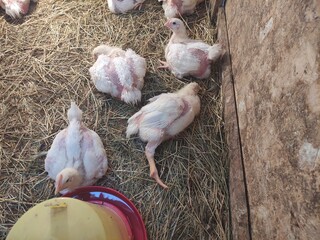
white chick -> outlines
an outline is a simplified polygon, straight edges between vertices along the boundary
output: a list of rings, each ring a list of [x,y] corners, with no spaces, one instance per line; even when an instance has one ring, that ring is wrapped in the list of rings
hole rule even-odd
[[[154,159],[155,149],[164,141],[176,135],[185,129],[189,125],[192,123],[195,117],[200,111],[200,100],[197,94],[200,88],[197,83],[193,82],[174,93],[164,93],[149,99],[149,103],[143,107],[128,120],[128,124],[126,134],[128,139],[132,135],[138,133],[141,139],[147,143],[145,150],[145,153],[150,166],[150,176],[155,179],[158,184],[164,188],[168,188],[161,180],[157,171]]]
[[[203,2],[205,0],[159,0],[159,2],[163,2],[162,5],[166,18],[172,18],[194,13],[194,11],[196,7],[199,3]]]
[[[67,114],[69,122],[69,126],[65,129],[59,132],[55,138],[45,160],[45,169],[51,179],[55,180],[55,195],[59,192],[62,194],[69,192],[80,186],[86,186],[94,183],[105,174],[108,167],[108,160],[100,137],[93,131],[84,126],[85,125],[81,122],[82,116],[82,112],[74,102],[72,102]]]
[[[144,84],[144,77],[146,73],[146,63],[145,59],[137,54],[133,50],[129,49],[125,51],[117,47],[111,47],[107,45],[100,45],[93,50],[93,54],[96,59],[96,61],[89,71],[94,84],[99,91],[107,93],[114,97],[118,98],[127,103],[135,104],[141,100],[141,90]]]
[[[182,78],[185,76],[192,76],[201,79],[207,78],[211,72],[211,66],[212,62],[216,61],[223,53],[222,46],[219,44],[215,44],[211,46],[207,44],[200,40],[195,40],[188,38],[187,32],[186,28],[184,24],[181,20],[176,18],[171,18],[173,19],[169,19],[165,26],[172,30],[173,33],[165,49],[165,54],[166,62],[160,61],[163,65],[158,68],[167,68],[178,78]]]
[[[0,0],[0,5],[4,10],[5,8],[6,14],[7,14],[13,18],[20,18],[23,16],[21,15],[27,14],[27,13],[29,9],[30,0],[4,0]],[[37,2],[37,0],[31,0],[33,2]]]
[[[140,9],[142,5],[142,3],[146,0],[108,0],[108,6],[110,11],[117,14],[122,13],[122,14],[127,12],[133,9],[139,8]]]

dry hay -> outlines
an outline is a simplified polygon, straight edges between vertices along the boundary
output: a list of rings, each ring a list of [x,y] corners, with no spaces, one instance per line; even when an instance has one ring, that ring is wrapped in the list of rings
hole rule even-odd
[[[201,114],[189,128],[174,139],[163,143],[156,151],[156,160],[161,179],[170,186],[169,190],[163,190],[149,176],[149,169],[144,153],[144,144],[137,138],[129,140],[125,139],[126,120],[142,106],[146,103],[147,99],[161,93],[178,89],[193,79],[178,80],[166,71],[157,69],[159,59],[163,59],[164,47],[168,40],[170,33],[163,25],[165,21],[161,5],[154,0],[148,0],[141,11],[123,15],[110,14],[105,0],[67,1],[41,0],[23,20],[13,21],[0,12],[0,136],[0,237],[4,238],[11,227],[24,212],[37,203],[53,197],[54,185],[44,171],[44,157],[34,158],[38,153],[48,150],[56,133],[67,126],[66,112],[72,99],[76,101],[84,113],[84,123],[99,134],[105,146],[110,163],[110,169],[105,177],[96,184],[111,187],[125,194],[134,202],[142,214],[150,239],[162,240],[173,239],[230,239],[228,211],[227,168],[227,155],[222,132],[222,108],[220,84],[216,76],[217,67],[209,80],[198,81],[202,87],[201,96],[202,107]],[[125,48],[129,47],[147,59],[148,69],[141,103],[137,107],[130,106],[96,90],[89,77],[88,68],[94,63],[90,51],[100,43],[109,43]],[[186,19],[192,37],[202,39],[209,43],[215,43],[215,27],[210,23],[206,4],[202,4],[194,15]]]

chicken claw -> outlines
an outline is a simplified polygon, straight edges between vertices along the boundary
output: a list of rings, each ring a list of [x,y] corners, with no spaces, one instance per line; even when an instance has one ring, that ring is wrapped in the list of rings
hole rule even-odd
[[[156,67],[159,69],[168,69],[169,68],[169,64],[165,61],[157,60],[163,65]]]
[[[134,7],[133,9],[136,10],[138,9],[140,11],[142,7],[143,4],[141,3],[137,3]]]
[[[145,152],[147,159],[149,163],[150,169],[150,177],[154,178],[157,183],[162,187],[164,188],[168,188],[168,186],[163,183],[158,174],[158,172],[155,163],[154,157],[155,149],[162,143],[160,142],[148,142],[148,143],[146,146]]]

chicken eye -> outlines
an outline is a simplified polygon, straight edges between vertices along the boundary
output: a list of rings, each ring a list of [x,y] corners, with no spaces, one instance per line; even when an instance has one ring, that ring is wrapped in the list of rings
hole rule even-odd
[[[66,181],[66,183],[70,182],[70,178],[69,177]]]
[[[176,22],[171,23],[174,25],[176,25]]]

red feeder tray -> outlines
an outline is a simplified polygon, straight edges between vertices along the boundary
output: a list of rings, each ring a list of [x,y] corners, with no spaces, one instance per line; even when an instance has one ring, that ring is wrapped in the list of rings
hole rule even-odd
[[[108,188],[97,186],[88,186],[86,187],[82,187],[78,188],[72,192],[68,193],[62,196],[67,197],[73,198],[87,202],[95,204],[102,205],[110,207],[110,205],[118,209],[127,219],[129,223],[133,236],[133,240],[147,240],[147,235],[143,220],[139,212],[131,201],[122,194],[115,190]]]

